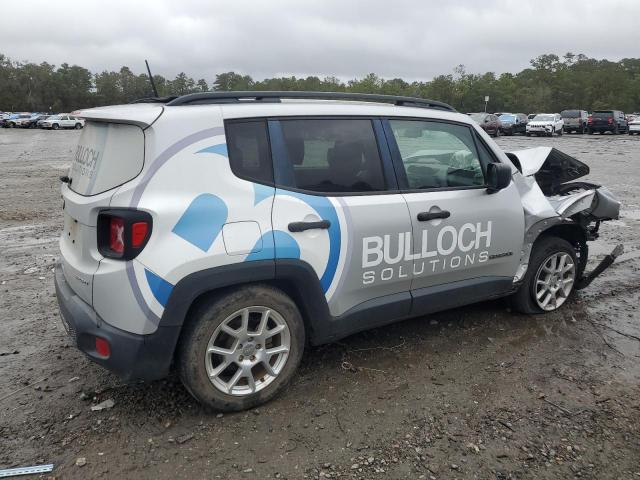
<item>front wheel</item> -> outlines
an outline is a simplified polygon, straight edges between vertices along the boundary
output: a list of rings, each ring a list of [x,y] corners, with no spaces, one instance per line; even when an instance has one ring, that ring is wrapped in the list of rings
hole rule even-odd
[[[527,132],[525,133],[527,137],[531,137],[531,133],[529,132]]]
[[[51,128],[54,130],[58,130],[59,129],[59,125],[57,124],[53,124]]]
[[[511,297],[513,309],[523,313],[533,314],[553,311],[561,307],[572,294],[577,278],[577,260],[574,248],[565,240],[558,237],[547,236],[539,239],[534,246],[529,261],[529,265],[522,284],[516,293]]]
[[[561,129],[557,131],[558,135],[558,136],[562,136],[564,132],[562,127]]]
[[[194,311],[185,329],[178,352],[178,371],[185,387],[200,402],[217,410],[228,411],[244,410],[265,403],[285,388],[293,376],[301,360],[305,342],[305,332],[303,320],[295,303],[282,291],[266,285],[254,285],[241,288],[201,303]]]
[[[83,126],[79,123],[76,123],[74,127],[76,129],[81,129],[82,127]]]

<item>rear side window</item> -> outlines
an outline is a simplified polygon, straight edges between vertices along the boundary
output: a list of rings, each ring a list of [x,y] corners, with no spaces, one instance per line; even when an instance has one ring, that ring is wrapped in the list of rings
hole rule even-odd
[[[281,128],[289,163],[288,167],[293,170],[293,175],[287,175],[289,184],[281,186],[323,193],[352,193],[382,191],[386,189],[379,152],[371,120],[365,119],[293,119],[280,121]]]
[[[73,158],[69,174],[71,180],[69,187],[78,194],[85,195],[95,195],[119,186],[137,176],[142,169],[144,161],[144,135],[141,128],[130,125],[92,122],[88,122],[83,130]]]
[[[236,176],[243,179],[259,183],[273,184],[273,171],[268,138],[266,121],[262,120],[234,122],[227,123],[226,128],[227,145],[231,169]]]

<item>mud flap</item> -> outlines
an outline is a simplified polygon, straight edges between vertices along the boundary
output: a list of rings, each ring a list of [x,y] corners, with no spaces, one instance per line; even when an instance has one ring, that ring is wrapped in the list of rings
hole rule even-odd
[[[585,288],[590,285],[593,280],[602,273],[609,267],[612,265],[616,258],[622,254],[624,250],[623,244],[618,244],[611,253],[604,258],[597,266],[594,270],[582,276],[576,284],[575,289],[580,290]]]

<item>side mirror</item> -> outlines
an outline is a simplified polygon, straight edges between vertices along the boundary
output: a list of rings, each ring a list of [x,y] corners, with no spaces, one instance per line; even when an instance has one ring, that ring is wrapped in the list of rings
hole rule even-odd
[[[494,193],[507,187],[511,181],[512,171],[509,165],[501,163],[489,163],[487,166],[487,193]]]

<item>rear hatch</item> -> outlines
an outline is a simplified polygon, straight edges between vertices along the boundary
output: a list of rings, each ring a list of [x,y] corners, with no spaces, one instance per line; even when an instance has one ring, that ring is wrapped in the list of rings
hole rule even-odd
[[[87,120],[72,158],[68,175],[69,181],[61,187],[64,201],[64,227],[60,240],[61,260],[65,277],[70,286],[85,302],[92,304],[93,277],[102,258],[97,249],[97,239],[96,226],[99,211],[109,206],[111,198],[117,187],[137,177],[143,168],[145,142],[143,129],[148,122],[136,120],[135,116],[129,120],[117,115],[111,110],[108,118],[98,112],[106,109],[94,109],[76,114]],[[161,108],[157,107],[153,120],[161,113]],[[125,124],[125,120],[136,124]]]
[[[613,112],[600,112],[594,111],[592,115],[592,125],[600,127],[607,126],[613,126]]]
[[[569,110],[561,112],[561,116],[564,122],[565,127],[579,127],[581,124],[580,112],[576,111]]]

